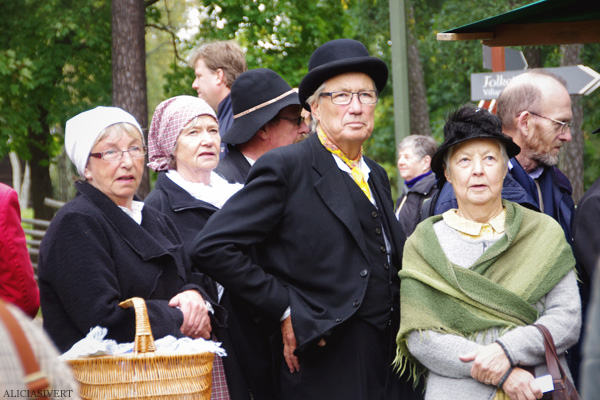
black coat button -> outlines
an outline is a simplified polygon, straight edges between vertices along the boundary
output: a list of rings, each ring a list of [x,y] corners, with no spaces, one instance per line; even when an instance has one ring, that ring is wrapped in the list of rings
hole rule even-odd
[[[365,268],[364,271],[363,269],[360,273],[360,276],[364,277],[367,276],[368,272]]]
[[[375,230],[375,233],[378,235],[380,235],[382,232],[381,228],[379,227],[378,226]]]
[[[359,300],[355,300],[353,303],[353,304],[354,307],[358,307],[360,305],[360,301]]]
[[[340,317],[336,318],[337,319],[334,321],[338,323],[342,321],[342,318],[338,318]]]
[[[389,270],[390,266],[390,264],[388,263],[384,263],[383,266],[385,270]]]
[[[385,246],[381,246],[380,249],[381,253],[386,253],[386,251],[387,251]]]
[[[372,217],[375,218],[379,216],[377,215],[379,215],[377,211],[372,211]]]

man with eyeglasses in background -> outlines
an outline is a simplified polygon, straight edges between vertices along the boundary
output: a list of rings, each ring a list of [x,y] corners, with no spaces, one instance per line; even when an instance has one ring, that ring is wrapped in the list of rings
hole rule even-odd
[[[362,154],[362,145],[372,134],[378,94],[387,83],[388,69],[383,60],[370,56],[363,43],[348,39],[337,39],[324,44],[315,50],[308,64],[308,72],[299,85],[300,101],[318,123],[317,132],[301,142],[273,150],[263,155],[251,169],[244,187],[213,215],[190,249],[194,265],[261,310],[265,319],[271,322],[271,355],[281,367],[275,372],[283,400],[324,400],[337,399],[370,400],[423,398],[421,393],[413,393],[412,385],[394,371],[395,339],[399,324],[399,278],[405,235],[394,214],[389,181],[385,169]]]
[[[222,136],[222,140],[227,144],[228,155],[220,161],[215,171],[231,183],[245,183],[250,168],[258,158],[269,150],[294,143],[303,134],[309,131],[301,116],[301,108],[297,92],[292,89],[281,76],[274,71],[266,68],[260,68],[247,71],[239,75],[231,89],[231,98],[233,113],[233,123],[227,132]]]
[[[497,114],[502,121],[503,132],[512,138],[514,142],[520,146],[521,152],[509,161],[509,171],[504,181],[502,193],[503,198],[542,212],[554,218],[561,226],[568,242],[572,245],[572,234],[571,230],[574,207],[571,184],[568,179],[558,168],[559,154],[563,145],[571,141],[572,114],[570,97],[563,79],[543,70],[534,69],[514,77],[500,94],[497,106]],[[439,193],[439,198],[431,200],[434,207],[424,207],[434,210],[434,214],[441,214],[451,208],[457,208],[451,185],[446,182]],[[589,295],[590,280],[586,273],[577,265],[580,291],[584,313]],[[570,369],[576,383],[579,366],[579,344],[569,351],[570,357]]]

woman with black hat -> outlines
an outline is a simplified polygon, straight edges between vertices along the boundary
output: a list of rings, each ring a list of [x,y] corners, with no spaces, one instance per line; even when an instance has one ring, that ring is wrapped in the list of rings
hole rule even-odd
[[[580,305],[574,267],[576,261],[560,227],[552,218],[501,199],[503,180],[507,172],[508,159],[515,156],[521,150],[501,130],[501,120],[486,111],[465,106],[451,115],[445,125],[445,141],[432,159],[432,170],[453,185],[459,208],[428,219],[421,223],[406,243],[401,273],[401,322],[396,363],[403,372],[407,372],[416,380],[427,373],[426,399],[538,399],[542,397],[541,387],[527,368],[533,367],[537,376],[547,374],[542,334],[532,324],[544,324],[553,336],[564,369],[568,371],[564,356],[565,350],[577,342],[581,322]]]

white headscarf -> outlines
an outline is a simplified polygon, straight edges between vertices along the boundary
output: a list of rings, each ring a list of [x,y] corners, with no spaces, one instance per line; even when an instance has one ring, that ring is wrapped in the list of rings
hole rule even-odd
[[[80,113],[67,121],[65,129],[65,149],[70,159],[76,167],[80,176],[84,177],[84,173],[89,157],[89,155],[96,140],[105,129],[112,125],[120,123],[129,123],[138,129],[143,140],[142,130],[139,124],[133,116],[120,108],[99,106],[93,109]]]

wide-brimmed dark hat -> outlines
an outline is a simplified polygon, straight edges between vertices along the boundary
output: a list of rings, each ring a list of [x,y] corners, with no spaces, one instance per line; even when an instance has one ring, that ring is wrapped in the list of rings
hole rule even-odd
[[[238,76],[231,88],[231,99],[234,122],[221,138],[224,143],[235,144],[245,143],[253,137],[259,129],[276,116],[280,110],[289,105],[300,105],[297,92],[281,77],[274,70],[263,68],[246,71]]]
[[[443,164],[444,156],[451,147],[463,142],[473,139],[486,138],[495,139],[504,145],[509,159],[514,157],[520,153],[520,147],[508,136],[503,133],[501,120],[496,116],[483,109],[475,109],[468,107],[463,107],[451,116],[447,121],[444,127],[444,142],[438,149],[432,158],[431,164],[431,168],[438,178],[444,177],[444,171]],[[465,119],[464,115],[469,113],[479,118]],[[453,118],[463,112],[462,116],[456,120]],[[486,113],[486,115],[474,115],[477,113]]]
[[[309,72],[302,80],[299,86],[299,97],[302,104],[306,110],[310,111],[310,106],[305,102],[319,87],[322,83],[331,78],[340,74],[351,72],[361,72],[370,76],[374,81],[378,92],[381,92],[387,83],[388,73],[387,65],[379,58],[370,56],[367,49],[362,43],[355,40],[347,39],[337,39],[325,43],[315,50],[310,59],[308,67]]]

